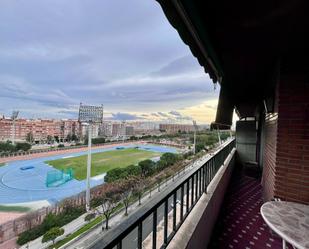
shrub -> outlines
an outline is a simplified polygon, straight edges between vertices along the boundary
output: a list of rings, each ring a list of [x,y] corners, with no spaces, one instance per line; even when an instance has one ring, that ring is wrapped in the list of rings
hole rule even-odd
[[[30,145],[32,144],[26,143],[17,143],[16,146],[16,150],[19,151],[19,150],[26,151],[30,150],[32,146]]]
[[[118,180],[127,178],[131,176],[136,176],[141,175],[141,167],[139,166],[131,165],[125,168],[115,168],[111,170],[108,171],[105,176],[104,181],[110,183]]]
[[[46,216],[41,224],[20,234],[18,238],[17,242],[20,246],[43,235],[49,230],[54,227],[61,227],[68,223],[77,218],[82,214],[85,212],[84,208],[78,207],[65,206],[63,209],[63,212],[57,215],[50,213]]]
[[[98,138],[92,138],[91,142],[93,143],[91,144],[101,144],[105,143],[105,138],[104,137],[100,137]],[[85,138],[84,143],[86,146],[88,143],[88,138]]]
[[[144,160],[140,162],[139,162],[138,166],[139,165],[141,169],[141,175],[145,177],[149,176],[153,174],[155,170],[155,167],[156,163],[149,159],[145,160]]]
[[[59,143],[58,148],[62,148],[65,147],[64,144],[60,144]]]
[[[54,243],[56,238],[64,234],[64,229],[59,227],[54,227],[52,228],[45,233],[42,239],[43,244],[44,243],[50,241],[52,241],[54,245]]]
[[[88,222],[89,221],[90,221],[95,218],[96,214],[95,216],[95,213],[90,213],[86,215],[84,219],[84,220]]]
[[[10,143],[12,142],[4,142],[6,143],[1,142],[0,145],[0,151],[13,152],[16,150],[15,146]]]

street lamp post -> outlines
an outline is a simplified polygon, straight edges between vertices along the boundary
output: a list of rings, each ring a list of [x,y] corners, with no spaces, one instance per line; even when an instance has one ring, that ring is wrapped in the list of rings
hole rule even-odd
[[[89,212],[90,208],[90,200],[91,198],[90,193],[91,185],[90,187],[91,171],[91,149],[93,128],[93,124],[102,124],[103,122],[103,105],[99,106],[94,106],[84,105],[80,102],[79,115],[79,122],[82,122],[88,124],[88,144],[87,165],[87,169],[86,190],[86,211]]]
[[[13,111],[12,114],[11,119],[12,117],[12,130],[13,128],[12,133],[12,143],[14,146],[15,142],[15,132],[16,134],[15,122],[18,116],[19,112],[20,111]]]
[[[195,120],[193,120],[194,132],[194,142],[193,153],[196,154],[196,132],[198,128]]]
[[[86,211],[88,212],[90,209],[90,186],[91,168],[91,153],[92,135],[92,125],[91,121],[88,125],[88,147],[87,164],[87,171],[86,188]]]

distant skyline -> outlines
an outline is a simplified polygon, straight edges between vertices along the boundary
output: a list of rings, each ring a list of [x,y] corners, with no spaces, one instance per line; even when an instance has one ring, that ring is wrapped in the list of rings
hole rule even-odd
[[[29,118],[77,118],[80,101],[86,104],[104,104],[106,117],[118,120],[189,120],[194,119],[201,123],[209,123],[215,119],[219,88],[215,90],[212,82],[176,32],[168,22],[157,2],[153,0],[149,1],[136,0],[126,1],[106,1],[94,0],[90,1],[74,0],[69,1],[57,0],[29,0],[25,1],[3,0],[0,4],[0,112],[8,117],[14,108],[20,110],[21,116]]]

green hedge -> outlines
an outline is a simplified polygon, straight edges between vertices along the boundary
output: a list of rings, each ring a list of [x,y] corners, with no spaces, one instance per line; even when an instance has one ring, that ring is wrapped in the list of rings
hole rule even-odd
[[[20,246],[39,237],[43,235],[52,228],[55,227],[61,227],[67,224],[73,220],[77,218],[85,212],[84,208],[67,207],[66,209],[65,207],[63,212],[57,215],[51,213],[46,216],[43,221],[39,226],[35,227],[24,232],[19,235],[17,242]]]
[[[105,182],[109,182],[108,183],[127,178],[131,176],[145,176],[145,177],[153,175],[153,174],[162,170],[172,165],[178,161],[182,158],[182,156],[177,154],[171,153],[168,152],[163,154],[158,162],[152,162],[154,161],[148,159],[140,162],[137,166],[133,165],[131,165],[125,168],[115,168],[107,172],[105,178],[104,177]]]

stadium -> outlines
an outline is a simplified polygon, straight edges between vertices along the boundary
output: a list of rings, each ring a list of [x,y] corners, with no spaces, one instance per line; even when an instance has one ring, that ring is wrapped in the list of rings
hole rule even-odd
[[[86,158],[87,150],[81,152],[69,153],[43,157],[26,160],[9,162],[0,168],[0,204],[6,205],[32,203],[30,202],[46,201],[52,204],[56,203],[66,198],[77,194],[85,190]],[[155,159],[163,153],[168,152],[177,153],[177,149],[171,147],[148,144],[127,144],[120,147],[118,146],[108,147],[92,150],[92,154],[93,162],[92,161],[91,188],[104,183],[104,177],[107,171],[113,168],[120,167],[125,167],[146,159]]]

